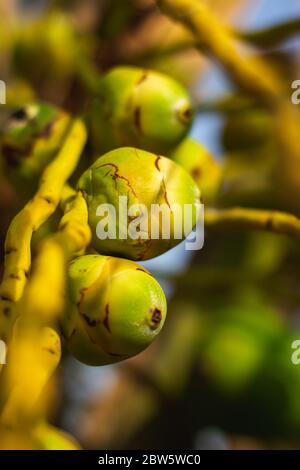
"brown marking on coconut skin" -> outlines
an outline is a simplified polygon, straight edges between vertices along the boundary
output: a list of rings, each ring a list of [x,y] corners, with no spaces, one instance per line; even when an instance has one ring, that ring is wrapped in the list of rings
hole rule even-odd
[[[8,165],[9,166],[13,168],[14,167],[18,166],[21,162],[22,159],[28,158],[31,154],[32,149],[32,145],[29,146],[24,149],[21,149],[12,145],[7,144],[3,144],[2,149],[1,147],[1,152],[5,159]]]
[[[43,130],[38,134],[36,134],[36,137],[39,137],[47,139],[48,138],[51,136],[55,122],[57,120],[53,120],[45,126]]]
[[[120,179],[124,180],[135,197],[137,197],[133,187],[132,187],[130,182],[127,178],[123,176],[118,174],[119,169],[118,169],[117,165],[116,165],[112,163],[108,163],[100,165],[97,168],[108,166],[112,167],[114,169],[114,173],[112,176],[113,180]]]
[[[96,319],[91,319],[88,315],[84,313],[80,313],[80,314],[84,319],[89,326],[92,327],[96,327],[99,322],[100,321],[94,320]]]
[[[162,314],[160,309],[156,308],[152,308],[148,311],[151,315],[151,328],[153,329],[157,329],[159,326],[161,322],[162,318]]]
[[[136,107],[134,111],[134,124],[138,132],[140,133],[142,132],[141,121],[141,109],[140,107]]]
[[[85,330],[86,333],[89,339],[93,345],[98,346],[96,342],[91,336],[89,332]]]
[[[155,167],[156,167],[158,171],[160,171],[159,162],[161,158],[162,157],[158,155],[155,161]]]
[[[32,155],[33,147],[36,139],[40,137],[43,138],[49,138],[51,134],[56,120],[54,120],[46,125],[44,129],[39,133],[33,134],[32,137],[31,143],[24,148],[23,149],[13,145],[9,144],[3,144],[1,151],[9,167],[15,167],[19,165],[23,159],[28,158]],[[25,110],[18,110],[13,116],[14,120],[16,115],[21,112],[24,113],[24,119],[26,116]]]
[[[136,86],[138,86],[142,84],[148,77],[148,72],[145,71],[141,76],[136,83]]]
[[[125,358],[129,357],[128,355],[124,355],[116,353],[113,353],[104,349],[103,349],[102,345],[101,348],[97,343],[91,336],[87,330],[86,332],[87,334],[89,339],[93,345],[100,349],[101,351],[110,356],[115,357]]]
[[[164,194],[164,199],[170,210],[171,210],[171,208],[170,204],[168,200],[167,191],[165,191]]]
[[[163,176],[161,183],[162,186],[164,191],[164,196],[163,194],[164,199],[170,210],[172,213],[172,210],[168,199],[166,186],[164,177]]]
[[[104,328],[105,327],[108,331],[110,334],[111,332],[109,324],[109,304],[106,304],[105,309],[105,317],[103,321]]]
[[[45,350],[44,351],[48,352],[52,355],[55,355],[56,353],[57,352],[53,349],[51,348],[47,348],[45,347],[41,349]]]
[[[113,353],[109,351],[103,351],[107,354],[113,357],[115,357],[126,358],[130,356],[122,354],[117,353]]]
[[[124,355],[116,353],[111,352],[104,349],[102,345],[101,344],[101,348],[97,343],[94,339],[93,339],[88,331],[86,331],[86,333],[88,337],[92,344],[101,350],[101,352],[103,352],[108,355],[114,357],[125,358],[129,357],[128,355]]]
[[[10,307],[6,307],[8,306],[4,307],[3,312],[3,313],[5,317],[9,317],[11,313],[11,311]]]
[[[32,154],[33,149],[36,139],[41,138],[47,139],[52,135],[54,126],[58,118],[56,118],[49,123],[40,132],[32,134],[32,139],[30,143],[23,149],[14,146],[10,144],[3,144],[1,151],[7,162],[10,167],[15,167],[20,164],[22,159],[29,158]],[[10,119],[15,120],[23,120],[28,119],[28,117],[25,109],[19,109],[13,113],[10,117]]]
[[[153,275],[149,272],[141,268],[136,268],[136,270],[140,271],[149,276],[153,278]]]
[[[64,331],[63,329],[61,332],[62,336],[68,341],[70,341],[75,334],[76,332],[76,328],[74,328],[69,336],[67,336],[65,332]]]
[[[164,191],[164,196],[163,196],[165,201],[171,211],[171,207],[169,203],[167,193],[166,186],[164,178],[162,178],[161,184],[162,184]],[[159,162],[161,158],[161,156],[157,156],[156,160],[155,161],[155,166],[159,172],[161,171],[159,166]]]
[[[202,171],[200,167],[194,167],[191,171],[191,176],[195,179],[197,179],[201,177],[202,173]]]
[[[77,309],[79,313],[81,313],[79,309],[80,309],[81,302],[83,301],[85,290],[86,292],[87,288],[81,288],[79,293],[80,295],[79,301],[76,304]]]

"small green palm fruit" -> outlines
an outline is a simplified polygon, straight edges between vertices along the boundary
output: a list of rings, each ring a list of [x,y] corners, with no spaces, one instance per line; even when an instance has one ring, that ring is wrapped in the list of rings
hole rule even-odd
[[[171,159],[183,167],[193,178],[199,187],[204,204],[208,204],[214,201],[216,198],[220,187],[222,175],[222,167],[220,163],[215,160],[215,159],[205,147],[195,140],[186,137],[169,155]]]
[[[12,62],[18,76],[28,79],[29,82],[39,85],[39,90],[46,81],[49,88],[49,82],[57,86],[57,81],[64,86],[77,69],[82,59],[89,53],[92,46],[90,40],[84,35],[80,35],[77,31],[69,16],[57,10],[54,10],[46,15],[36,17],[30,21],[23,22],[22,27],[17,29],[15,37],[15,42],[12,54]]]
[[[163,253],[175,246],[188,236],[196,224],[199,216],[200,198],[200,192],[195,182],[183,168],[167,158],[134,148],[127,147],[114,150],[99,158],[80,178],[78,184],[78,189],[83,192],[88,205],[89,217],[89,223],[92,230],[92,242],[94,249],[100,253],[136,260],[150,259]],[[110,208],[108,216],[106,205]]]
[[[80,361],[87,364],[97,366],[118,362],[133,356],[144,350],[155,338],[162,328],[166,315],[166,300],[162,289],[159,284],[147,270],[132,261],[98,255],[84,255],[71,262],[68,273],[70,290],[70,308],[63,321],[63,329],[70,352]]]
[[[192,120],[192,107],[190,97],[182,85],[169,76],[149,70],[131,67],[116,67],[107,73],[100,83],[98,96],[92,107],[91,114],[91,122],[92,132],[95,142],[95,152],[105,152],[121,146],[133,146],[154,152],[165,153],[180,142],[189,130]]]
[[[23,107],[12,112],[8,117],[1,130],[0,137],[0,152],[4,167],[4,171],[15,186],[18,191],[25,190],[25,192],[34,192],[36,186],[39,178],[43,170],[49,163],[60,147],[69,127],[71,120],[69,115],[58,108],[48,104],[40,104],[34,103]]]

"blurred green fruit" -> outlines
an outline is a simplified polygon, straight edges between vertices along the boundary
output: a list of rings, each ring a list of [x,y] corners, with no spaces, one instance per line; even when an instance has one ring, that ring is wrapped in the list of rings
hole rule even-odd
[[[171,159],[180,165],[190,174],[197,184],[201,192],[202,199],[205,204],[209,204],[215,200],[221,183],[222,173],[222,168],[220,163],[218,163],[205,147],[195,140],[187,137],[168,155]]]
[[[4,170],[18,191],[33,192],[36,186],[41,173],[58,151],[68,130],[71,120],[69,115],[58,108],[48,104],[42,103],[33,103],[18,109],[17,109],[10,114],[4,123],[0,133],[0,153],[3,160]]]
[[[146,150],[161,153],[165,153],[178,144],[188,131],[192,122],[193,113],[190,97],[182,85],[170,77],[154,71],[130,67],[116,67],[107,73],[99,84],[99,92],[91,111],[91,126],[96,152],[104,152],[122,146],[134,146]]]

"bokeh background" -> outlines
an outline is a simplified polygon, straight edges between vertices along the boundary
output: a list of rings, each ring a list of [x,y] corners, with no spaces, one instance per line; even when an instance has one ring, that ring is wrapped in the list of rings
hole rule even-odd
[[[197,253],[185,251],[183,244],[156,259],[143,263],[161,282],[169,301],[168,318],[163,333],[149,349],[135,358],[118,365],[95,368],[83,365],[65,353],[52,421],[78,438],[84,448],[101,449],[151,448],[238,449],[300,448],[300,367],[291,362],[291,343],[300,337],[300,245],[282,235],[245,230],[223,231],[206,230],[204,248]],[[270,116],[262,110],[241,108],[230,105],[239,94],[223,70],[202,52],[181,40],[182,30],[160,13],[152,0],[90,0],[84,1],[0,0],[0,79],[7,83],[7,104],[0,109],[1,117],[9,109],[36,99],[46,100],[75,113],[85,113],[93,90],[95,76],[118,64],[133,64],[167,72],[183,82],[190,89],[197,111],[191,135],[209,149],[226,174],[220,197],[225,206],[240,205],[272,209],[283,208],[273,198],[270,177],[267,172],[274,137],[269,126]],[[216,15],[232,28],[244,31],[263,29],[300,16],[300,0],[209,0]],[[300,78],[300,39],[297,33],[276,45],[262,45],[244,54],[260,54],[277,70],[289,90],[293,81]],[[0,235],[2,248],[8,223],[18,207],[22,204],[7,181],[2,177],[0,204],[1,216]]]

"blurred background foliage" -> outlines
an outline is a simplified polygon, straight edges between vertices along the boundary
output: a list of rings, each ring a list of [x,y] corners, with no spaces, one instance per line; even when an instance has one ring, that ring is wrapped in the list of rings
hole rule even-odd
[[[148,448],[242,449],[247,448],[300,448],[300,367],[291,363],[291,343],[300,337],[300,252],[298,243],[282,235],[242,230],[217,230],[207,227],[204,249],[192,255],[181,246],[154,260],[144,263],[161,281],[169,300],[168,319],[163,333],[147,351],[121,365],[96,368],[84,366],[65,354],[56,397],[57,406],[52,413],[52,422],[70,432],[87,448],[109,449]],[[7,82],[7,106],[1,107],[0,120],[9,108],[35,99],[48,101],[74,113],[85,113],[96,89],[99,74],[118,64],[130,64],[162,71],[174,76],[190,89],[197,112],[190,135],[215,155],[202,163],[204,174],[198,185],[205,185],[204,196],[208,205],[239,206],[287,210],[291,208],[278,194],[290,192],[288,187],[278,189],[274,183],[277,147],[272,113],[260,102],[255,102],[230,82],[222,68],[207,58],[204,51],[196,50],[193,37],[184,27],[162,15],[153,0],[22,0],[0,2],[0,78]],[[282,38],[270,33],[270,27],[300,15],[299,0],[282,1],[252,0],[205,0],[219,19],[248,40],[247,53],[265,58],[280,77],[288,98],[292,81],[300,77],[298,23]],[[3,175],[0,184],[1,248],[11,216],[23,203]],[[220,185],[217,192],[214,184],[217,180]],[[36,239],[44,235],[39,230]]]

